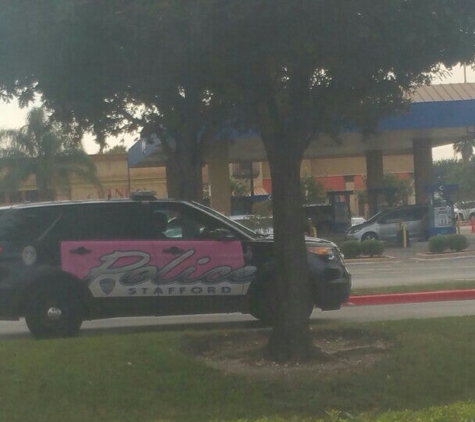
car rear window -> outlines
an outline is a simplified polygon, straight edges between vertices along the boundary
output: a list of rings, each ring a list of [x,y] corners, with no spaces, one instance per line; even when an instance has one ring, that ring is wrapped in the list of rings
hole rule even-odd
[[[51,208],[46,207],[42,208],[13,209],[0,213],[0,241],[32,241],[37,239],[50,228],[60,215],[58,210]]]

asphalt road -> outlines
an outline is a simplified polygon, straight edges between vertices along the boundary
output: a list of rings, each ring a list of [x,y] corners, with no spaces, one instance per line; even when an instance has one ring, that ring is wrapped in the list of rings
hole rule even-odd
[[[347,266],[352,275],[354,288],[420,284],[427,284],[450,281],[475,280],[475,233],[471,233],[471,226],[464,226],[461,233],[466,236],[469,242],[469,250],[473,250],[473,255],[454,257],[449,254],[443,255],[436,259],[424,259],[419,253],[428,253],[428,242],[413,242],[409,248],[386,247],[384,253],[391,259],[348,261]]]
[[[84,322],[80,336],[86,336],[137,333],[138,332],[148,332],[182,330],[206,330],[230,328],[255,328],[260,327],[259,323],[249,315],[235,314],[218,314],[214,315],[207,315],[160,317],[120,318]],[[313,319],[324,321],[364,322],[371,321],[397,320],[419,318],[451,317],[475,315],[475,300],[439,302],[408,304],[364,306],[344,306],[341,310],[324,312],[316,309],[312,315]],[[17,339],[32,339],[24,322],[0,321],[0,340]]]
[[[466,257],[448,258],[433,260],[399,259],[383,260],[380,262],[356,262],[347,264],[349,270],[352,275],[353,284],[353,288],[373,287],[402,285],[427,284],[450,281],[471,280],[475,280],[475,255]]]

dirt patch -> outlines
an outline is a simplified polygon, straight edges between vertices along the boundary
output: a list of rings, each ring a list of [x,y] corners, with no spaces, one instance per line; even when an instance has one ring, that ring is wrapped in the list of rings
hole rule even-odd
[[[245,331],[234,331],[216,334],[192,335],[185,337],[183,347],[186,353],[203,362],[207,365],[228,374],[237,374],[249,377],[282,378],[312,377],[333,376],[349,372],[365,370],[387,356],[394,346],[395,342],[384,333],[380,333],[356,329],[320,330],[310,329],[314,345],[321,352],[314,359],[299,363],[290,363],[280,364],[266,359],[266,347],[270,333],[270,329],[255,329]]]

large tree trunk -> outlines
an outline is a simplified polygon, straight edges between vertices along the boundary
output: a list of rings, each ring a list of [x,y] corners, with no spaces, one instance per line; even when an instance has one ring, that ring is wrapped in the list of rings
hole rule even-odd
[[[310,337],[308,309],[307,305],[311,295],[309,284],[304,233],[304,220],[300,184],[300,169],[303,152],[302,145],[297,145],[293,148],[292,143],[282,139],[268,139],[264,140],[269,160],[272,182],[274,233],[274,251],[276,263],[277,313],[268,345],[270,357],[277,361],[286,361],[290,360],[301,361],[311,357],[313,348]]]
[[[170,156],[166,165],[167,192],[169,198],[179,199],[193,201],[202,202],[203,198],[202,169],[202,162],[200,153],[194,153],[188,149],[177,151]],[[192,156],[196,154],[199,156]]]
[[[172,131],[175,138],[176,147],[175,151],[169,154],[169,162],[167,166],[167,180],[170,175],[175,180],[166,183],[169,189],[168,196],[184,200],[202,202],[203,198],[202,168],[203,166],[201,133],[203,129],[203,124],[201,116],[201,92],[195,81],[189,80],[184,85],[185,98],[180,97],[177,103],[178,115],[181,117]]]

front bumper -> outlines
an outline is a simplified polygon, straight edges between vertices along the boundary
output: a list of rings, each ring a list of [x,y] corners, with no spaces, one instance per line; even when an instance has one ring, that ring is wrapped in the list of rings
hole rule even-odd
[[[345,233],[345,240],[355,240],[360,241],[361,236],[362,235],[358,232],[354,233]]]
[[[326,277],[315,285],[314,298],[314,302],[315,306],[323,310],[323,311],[340,309],[342,304],[346,302],[350,296],[352,283],[350,274],[346,271],[337,278],[331,277]]]

